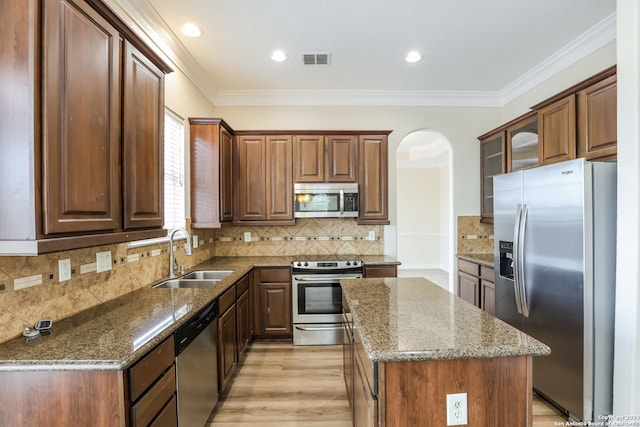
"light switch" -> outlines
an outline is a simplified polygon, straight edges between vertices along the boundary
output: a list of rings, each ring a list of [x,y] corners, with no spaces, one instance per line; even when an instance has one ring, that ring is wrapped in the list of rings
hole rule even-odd
[[[70,259],[61,259],[63,260],[58,260],[59,274],[59,282],[66,281],[71,279],[71,268]]]
[[[110,251],[105,251],[103,252],[98,252],[96,255],[96,269],[97,273],[108,271],[112,269],[112,260]]]
[[[199,244],[199,240],[197,235],[193,235],[192,240],[192,245],[194,249],[198,248]]]
[[[252,241],[251,232],[244,232],[244,242],[250,242]]]

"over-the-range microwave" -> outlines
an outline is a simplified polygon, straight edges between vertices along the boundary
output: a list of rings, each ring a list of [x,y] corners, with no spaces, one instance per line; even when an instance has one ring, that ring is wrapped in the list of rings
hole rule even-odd
[[[304,218],[357,217],[359,205],[358,183],[294,183],[294,216],[297,218]]]

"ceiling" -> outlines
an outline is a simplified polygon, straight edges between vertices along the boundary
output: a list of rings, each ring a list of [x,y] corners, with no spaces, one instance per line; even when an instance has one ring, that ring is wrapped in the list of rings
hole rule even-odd
[[[403,99],[404,104],[420,104],[436,99],[472,104],[474,98],[479,103],[499,104],[527,80],[545,78],[545,70],[557,68],[556,72],[615,38],[615,0],[445,0],[107,0],[123,9],[135,26],[156,42],[169,57],[214,103],[231,105],[237,102],[305,103],[375,103],[378,98],[390,106],[395,103],[391,99]],[[301,53],[326,53],[330,53],[330,65],[303,65]],[[200,38],[189,38],[179,31],[184,22],[193,22],[203,30]],[[409,50],[416,50],[424,55],[421,61],[411,64],[403,60]],[[279,64],[271,60],[270,55],[274,49],[282,49],[289,58]]]

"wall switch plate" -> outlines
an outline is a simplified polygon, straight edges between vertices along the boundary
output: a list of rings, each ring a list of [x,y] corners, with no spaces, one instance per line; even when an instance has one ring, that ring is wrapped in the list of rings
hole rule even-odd
[[[96,253],[96,269],[97,273],[108,271],[112,269],[112,259],[110,251],[100,252]]]
[[[71,268],[70,259],[60,259],[62,260],[58,260],[59,276],[59,282],[66,281],[71,279]]]
[[[368,233],[368,240],[372,241],[375,240],[376,240],[376,234],[375,230],[370,230]]]
[[[250,242],[252,241],[251,232],[244,232],[244,242]]]
[[[468,421],[467,406],[467,393],[457,393],[455,394],[447,394],[446,398],[447,404],[447,426],[467,425]]]
[[[198,248],[199,244],[199,240],[197,235],[193,235],[192,240],[192,246],[194,249]]]

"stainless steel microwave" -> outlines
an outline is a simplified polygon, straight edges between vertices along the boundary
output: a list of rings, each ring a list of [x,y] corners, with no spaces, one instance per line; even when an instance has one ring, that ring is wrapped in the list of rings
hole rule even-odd
[[[300,218],[358,217],[359,204],[358,183],[294,183],[294,217]]]

